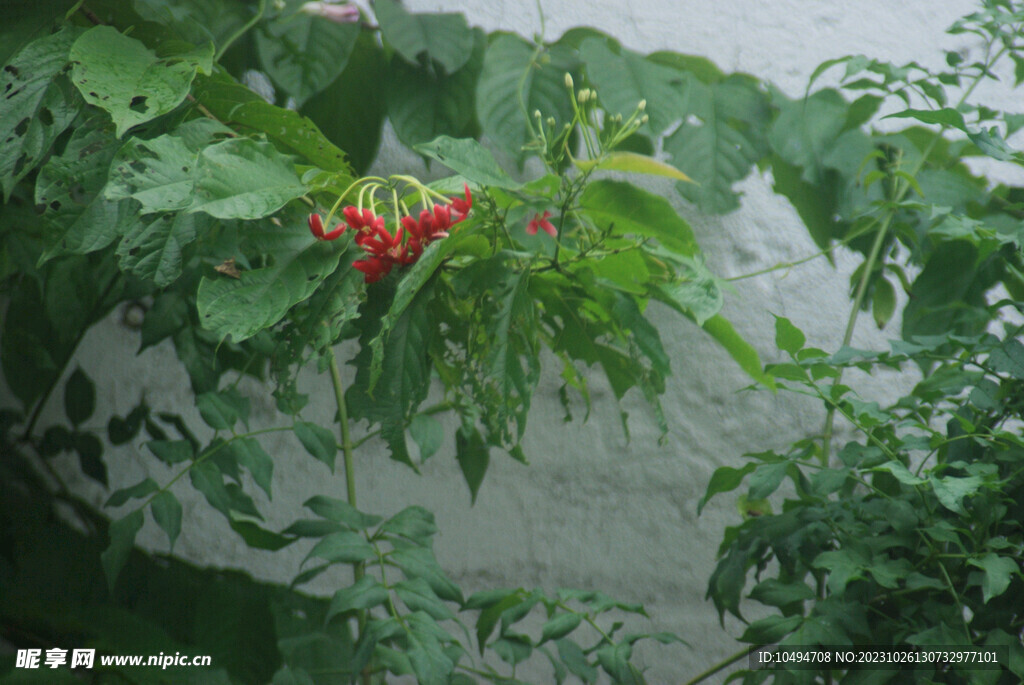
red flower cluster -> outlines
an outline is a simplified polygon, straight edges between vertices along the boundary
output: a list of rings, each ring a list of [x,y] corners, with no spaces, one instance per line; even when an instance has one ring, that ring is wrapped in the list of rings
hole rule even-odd
[[[553,238],[557,236],[557,231],[554,225],[548,219],[552,214],[548,211],[544,211],[543,215],[537,214],[528,224],[525,232],[529,235],[536,235],[538,228],[544,231]]]
[[[394,237],[385,227],[385,220],[368,209],[360,210],[353,205],[342,210],[346,225],[340,224],[332,231],[325,233],[322,220],[318,214],[310,214],[309,219],[310,230],[318,240],[335,240],[348,228],[356,231],[355,242],[369,255],[365,258],[355,261],[352,266],[365,274],[365,283],[373,283],[386,276],[395,265],[407,265],[415,262],[429,243],[448,236],[450,227],[466,218],[472,206],[472,198],[467,184],[465,188],[465,199],[455,198],[448,204],[435,204],[432,212],[426,209],[422,210],[418,220],[410,216],[403,217]]]

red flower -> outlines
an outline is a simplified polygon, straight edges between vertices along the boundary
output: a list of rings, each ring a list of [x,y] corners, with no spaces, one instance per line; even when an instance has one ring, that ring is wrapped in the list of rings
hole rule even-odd
[[[452,198],[451,205],[452,210],[459,215],[455,222],[465,219],[472,207],[472,198],[467,184],[464,184],[465,196],[465,200],[458,198]]]
[[[365,281],[367,284],[376,282],[388,274],[392,268],[392,264],[389,260],[379,257],[369,257],[365,259],[358,260],[353,263],[353,267],[365,274]]]
[[[345,231],[345,226],[340,224],[333,230],[325,234],[323,221],[319,214],[314,213],[309,215],[308,220],[309,227],[312,233],[317,240],[326,241],[331,241],[336,239]]]
[[[554,225],[548,219],[551,215],[550,211],[545,211],[543,215],[537,214],[528,224],[525,232],[529,235],[536,235],[538,228],[542,229],[553,238],[557,236],[557,231]]]

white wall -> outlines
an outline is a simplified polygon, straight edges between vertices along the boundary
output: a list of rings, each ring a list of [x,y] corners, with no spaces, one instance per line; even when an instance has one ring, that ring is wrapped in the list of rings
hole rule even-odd
[[[688,322],[658,316],[675,373],[663,402],[672,431],[666,447],[658,447],[656,426],[641,401],[628,401],[634,439],[625,443],[610,391],[595,380],[595,410],[587,424],[563,424],[553,382],[543,383],[535,401],[525,447],[533,465],[525,468],[497,454],[474,508],[449,448],[428,462],[421,477],[387,459],[380,444],[370,442],[359,456],[356,469],[361,509],[386,514],[412,502],[435,510],[441,530],[436,546],[439,559],[455,579],[469,590],[500,586],[593,587],[625,600],[647,603],[652,629],[675,631],[694,646],[645,648],[641,654],[651,683],[681,682],[737,650],[735,623],[722,630],[711,603],[703,599],[723,527],[738,521],[733,497],[721,496],[699,519],[694,508],[716,466],[742,463],[742,453],[776,447],[821,430],[822,408],[786,397],[736,392],[750,382],[712,341]],[[665,49],[706,56],[727,71],[743,71],[770,80],[795,97],[818,62],[851,53],[939,66],[943,50],[969,44],[966,38],[946,36],[943,29],[975,6],[968,0],[834,2],[826,0],[725,0],[718,2],[691,0],[543,0],[548,40],[575,25],[591,25],[615,35],[629,48],[646,52]],[[792,318],[818,346],[836,348],[850,307],[845,284],[858,260],[840,253],[836,271],[821,259],[793,269],[738,282],[724,312],[767,361],[775,357],[771,312]],[[675,204],[693,226],[715,273],[734,277],[817,251],[786,201],[773,195],[766,179],[755,176],[743,183],[744,208],[726,217],[705,217],[679,200]],[[100,408],[125,412],[144,393],[150,405],[195,417],[186,380],[168,344],[136,357],[138,334],[112,320],[87,336],[79,362],[94,378],[115,377],[118,383],[104,386]],[[243,568],[264,579],[289,580],[307,548],[273,554],[249,551],[188,485],[180,484],[173,490],[186,504],[184,530],[176,551],[197,562]],[[300,502],[318,492],[344,496],[344,481],[301,453],[293,438],[263,442],[276,460],[270,526],[282,527],[302,515]],[[406,0],[413,10],[463,11],[473,24],[531,35],[540,29],[535,3],[515,0]],[[111,477],[114,488],[132,484],[148,474],[163,483],[171,476],[137,442],[131,449],[120,450]],[[879,333],[865,316],[854,340],[857,347],[879,346],[898,334],[898,321]],[[330,417],[330,384],[326,376],[304,379],[325,424]],[[419,169],[417,161],[392,150],[384,153],[378,170],[388,173]],[[272,402],[250,383],[257,421],[275,422]],[[166,550],[166,540],[150,520],[139,540],[154,550]],[[891,397],[898,388],[891,378],[866,380],[866,392]],[[339,575],[317,581],[315,590],[330,594],[343,577]],[[100,504],[105,495],[85,482],[76,485]],[[541,683],[551,678],[543,663],[534,676]]]

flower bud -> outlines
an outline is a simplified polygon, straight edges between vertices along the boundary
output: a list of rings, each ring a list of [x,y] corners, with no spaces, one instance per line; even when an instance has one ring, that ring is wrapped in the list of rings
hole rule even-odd
[[[572,77],[570,73],[566,72],[565,77],[565,84],[567,88],[572,89],[574,85]]]
[[[639,102],[638,107],[638,111],[643,111],[646,109],[647,103],[646,99],[643,99]]]

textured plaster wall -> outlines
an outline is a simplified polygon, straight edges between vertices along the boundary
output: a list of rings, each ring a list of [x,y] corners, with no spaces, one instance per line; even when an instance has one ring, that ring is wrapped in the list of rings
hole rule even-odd
[[[731,496],[718,498],[698,519],[695,506],[716,466],[739,463],[742,453],[776,447],[820,430],[821,408],[786,397],[737,392],[750,382],[713,342],[692,325],[657,311],[674,370],[664,402],[671,431],[667,444],[659,447],[653,419],[640,401],[627,401],[633,440],[625,441],[610,391],[595,378],[593,413],[587,423],[563,424],[554,382],[542,383],[535,400],[525,448],[533,463],[527,468],[497,454],[473,508],[449,446],[425,465],[421,477],[387,459],[380,444],[369,442],[357,460],[360,507],[384,515],[413,502],[435,511],[441,531],[435,547],[442,564],[467,591],[500,586],[600,588],[621,599],[647,603],[653,629],[675,631],[693,646],[644,648],[640,653],[651,683],[682,682],[737,649],[738,624],[727,622],[725,632],[704,592],[722,530],[738,519]],[[946,36],[943,29],[975,6],[967,0],[833,2],[825,0],[724,0],[718,3],[699,0],[543,0],[546,38],[554,39],[571,26],[590,25],[611,33],[635,51],[666,49],[706,56],[727,71],[744,71],[771,81],[793,96],[801,93],[813,68],[825,59],[852,53],[940,66],[943,50],[968,45],[967,38]],[[850,305],[844,284],[858,261],[839,252],[836,270],[823,260],[737,283],[724,312],[767,361],[774,358],[772,313],[788,316],[808,332],[811,342],[830,349],[838,344]],[[675,203],[694,228],[712,269],[722,276],[739,275],[812,254],[816,249],[787,202],[771,193],[769,180],[755,174],[743,183],[744,207],[725,217],[705,217],[681,201]],[[103,384],[100,410],[127,411],[143,392],[152,407],[181,412],[198,424],[184,374],[168,344],[136,357],[138,334],[113,319],[88,335],[78,360],[94,378],[115,377],[117,384]],[[247,569],[259,578],[286,581],[295,575],[307,550],[298,545],[276,554],[249,550],[190,487],[181,483],[173,490],[186,505],[184,529],[175,551],[201,563]],[[315,493],[343,494],[344,480],[302,454],[293,439],[268,437],[263,444],[275,458],[274,502],[266,506],[269,526],[281,528],[302,515],[300,502]],[[413,10],[463,11],[473,24],[532,35],[541,29],[535,3],[516,0],[406,0]],[[145,452],[140,441],[117,452],[111,475],[113,488],[133,484],[148,474],[165,483],[171,473]],[[329,379],[310,375],[304,379],[317,419],[327,422],[331,413]],[[898,334],[898,321],[879,333],[865,316],[853,341],[857,347],[879,346]],[[391,147],[384,149],[377,169],[385,173],[423,170],[417,161]],[[273,404],[256,384],[242,385],[253,398],[255,422],[275,422]],[[864,393],[882,399],[895,395],[897,380],[882,377],[858,380]],[[149,521],[139,540],[153,550],[166,550],[164,535]],[[311,588],[326,595],[346,578],[340,573],[320,578]],[[101,504],[106,495],[80,478],[75,486]],[[543,683],[551,671],[543,664],[532,676]]]

